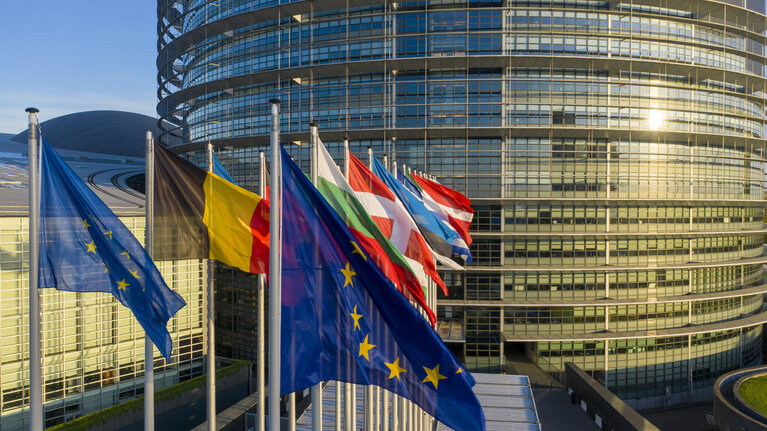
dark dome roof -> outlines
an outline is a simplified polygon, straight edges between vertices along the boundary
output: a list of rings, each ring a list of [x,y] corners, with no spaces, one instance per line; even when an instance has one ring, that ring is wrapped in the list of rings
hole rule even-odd
[[[145,150],[145,137],[147,129],[157,136],[160,132],[155,118],[146,115],[120,111],[89,111],[65,115],[42,122],[41,127],[44,136],[55,148],[60,149],[134,157],[143,157]],[[27,130],[12,138],[13,141],[27,143]],[[170,142],[172,146],[179,142]]]

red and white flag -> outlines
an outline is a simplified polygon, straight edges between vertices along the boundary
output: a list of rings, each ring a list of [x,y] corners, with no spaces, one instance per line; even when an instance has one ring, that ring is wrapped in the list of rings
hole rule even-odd
[[[425,286],[427,277],[435,281],[445,294],[448,294],[447,288],[437,272],[431,250],[420,232],[416,223],[404,206],[389,188],[358,159],[350,152],[349,156],[350,164],[348,181],[357,198],[371,217],[380,230],[406,259],[421,283]]]
[[[432,200],[430,208],[445,218],[464,240],[467,245],[471,245],[472,241],[469,230],[474,215],[474,211],[471,205],[471,201],[464,195],[454,190],[440,184],[417,175],[413,174],[412,177],[422,189],[425,198],[428,197],[425,201]]]

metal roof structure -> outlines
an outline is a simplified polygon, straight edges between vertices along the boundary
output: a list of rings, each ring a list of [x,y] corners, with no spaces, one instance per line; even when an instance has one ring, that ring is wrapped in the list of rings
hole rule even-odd
[[[487,431],[541,431],[541,426],[528,377],[521,375],[473,374],[476,384],[473,389],[483,408]],[[334,429],[337,407],[335,400],[337,382],[331,381],[324,387],[322,408],[324,429]],[[364,428],[364,401],[365,386],[357,386],[356,395],[356,429]],[[311,404],[297,420],[296,431],[311,431],[312,417]],[[451,429],[440,423],[436,431],[447,431]]]
[[[146,115],[121,111],[108,111],[104,110],[80,112],[61,116],[40,123],[41,130],[48,141],[57,149],[90,152],[138,158],[142,158],[145,151],[144,139],[146,131],[150,131],[157,137],[160,132],[156,119]],[[27,140],[26,130],[11,138],[12,141],[26,144]],[[177,144],[173,137],[169,137],[169,145]]]
[[[144,174],[144,159],[140,158],[79,151],[57,149],[56,141],[49,141],[64,160],[118,216],[135,216],[144,214],[144,195],[129,187],[126,181],[131,177]],[[0,216],[26,216],[28,212],[28,170],[27,145],[10,140],[9,135],[3,134],[0,138],[0,196]]]

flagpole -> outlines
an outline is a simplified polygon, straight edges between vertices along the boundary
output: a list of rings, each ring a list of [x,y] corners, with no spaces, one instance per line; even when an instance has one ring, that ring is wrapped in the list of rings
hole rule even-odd
[[[400,411],[399,407],[402,400],[395,394],[392,394],[391,407],[391,422],[392,430],[400,430],[401,428],[400,416],[399,415]],[[389,162],[388,155],[384,153],[383,158],[383,162],[385,169],[389,170]],[[373,162],[372,161],[372,149],[370,152],[369,167],[372,171]],[[404,420],[404,409],[403,411],[403,422]],[[401,423],[404,425],[404,422]]]
[[[391,167],[392,171],[391,171],[395,176],[396,177],[397,164],[395,147],[397,138],[392,136],[391,141],[392,142],[391,149]]]
[[[365,389],[365,407],[364,405],[365,422],[364,423],[366,431],[372,431],[374,426],[374,411],[375,406],[374,402],[374,392],[373,385],[368,385]],[[368,165],[372,167],[372,148],[368,145]]]
[[[341,392],[342,388],[342,382],[337,381],[335,391],[335,431],[342,431],[342,417],[345,417],[344,413],[341,409],[342,401],[342,396]],[[344,162],[343,167],[343,173],[348,182],[349,172],[348,136],[345,136],[343,141],[344,145],[344,151],[343,158]],[[344,383],[343,386],[348,391],[348,383]]]
[[[153,256],[153,241],[154,231],[153,226],[154,186],[154,161],[153,140],[152,131],[146,131],[146,150],[145,195],[146,200],[145,205],[145,248],[150,258]],[[147,334],[145,336],[145,352],[144,359],[145,363],[144,378],[144,431],[154,431],[154,381],[153,358],[153,343]]]
[[[214,311],[214,260],[208,258],[207,273],[207,360],[207,371],[207,431],[216,431],[215,368],[215,344]],[[207,168],[208,172],[213,172],[213,145],[209,142],[207,145]]]
[[[280,364],[281,348],[280,344],[281,326],[281,261],[280,257],[281,239],[281,226],[282,222],[280,210],[281,196],[281,166],[279,142],[279,99],[271,99],[272,128],[271,133],[271,160],[272,170],[271,174],[270,225],[270,254],[269,258],[270,266],[269,329],[269,431],[280,431]]]
[[[373,429],[378,430],[381,425],[381,420],[383,417],[384,429],[388,429],[388,417],[385,416],[386,414],[388,398],[387,392],[376,386],[373,390],[374,392],[375,406],[373,426]],[[372,146],[367,147],[368,165],[372,170],[373,153]],[[381,392],[383,392],[383,404],[381,397]]]
[[[39,278],[39,221],[40,205],[38,153],[37,114],[39,110],[31,106],[24,111],[29,114],[28,139],[29,221],[29,335],[30,349],[29,353],[30,409],[30,431],[43,431],[42,382],[41,349]]]
[[[322,431],[322,382],[319,382],[311,387],[312,419],[312,431]],[[316,187],[318,179],[318,161],[319,149],[318,126],[317,122],[310,123],[311,135],[311,141],[312,145],[311,150],[311,176],[312,184]]]
[[[344,383],[344,422],[346,431],[354,431],[356,419],[353,409],[353,394],[356,390],[354,384],[350,383]],[[348,182],[350,168],[349,141],[348,136],[345,136],[343,141],[344,145],[344,174]]]
[[[257,411],[258,415],[257,420],[258,424],[257,431],[265,431],[265,332],[264,311],[265,274],[258,274],[258,311],[257,316],[258,322],[257,345]],[[262,198],[265,198],[266,187],[265,184],[266,177],[265,172],[265,155],[263,149],[259,153],[259,161],[260,165],[259,193]]]

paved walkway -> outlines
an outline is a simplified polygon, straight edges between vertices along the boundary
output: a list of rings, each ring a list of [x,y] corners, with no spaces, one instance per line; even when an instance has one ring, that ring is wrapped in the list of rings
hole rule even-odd
[[[707,431],[713,431],[718,430],[713,423],[713,403],[699,405],[680,407],[681,408],[658,409],[650,411],[641,411],[638,412],[662,431],[677,431],[684,430]]]
[[[542,429],[548,431],[598,431],[600,430],[587,414],[577,406],[572,404],[568,395],[563,389],[556,389],[534,388],[533,393],[539,418],[541,422]]]

